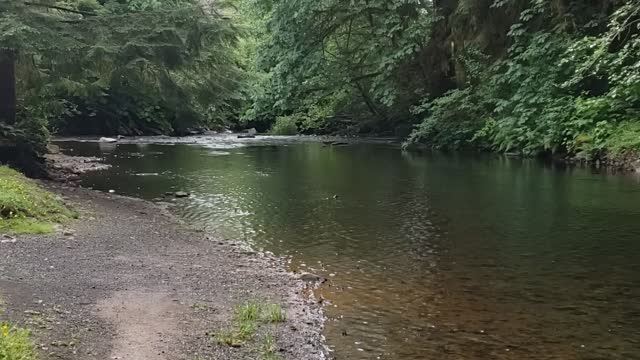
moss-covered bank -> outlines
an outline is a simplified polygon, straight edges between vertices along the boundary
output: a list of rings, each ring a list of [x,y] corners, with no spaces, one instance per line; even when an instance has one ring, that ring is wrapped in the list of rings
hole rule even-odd
[[[5,166],[0,166],[0,232],[7,233],[48,233],[54,231],[54,224],[61,223],[78,215],[66,206],[61,198],[40,187],[36,182],[27,178],[18,172]]]

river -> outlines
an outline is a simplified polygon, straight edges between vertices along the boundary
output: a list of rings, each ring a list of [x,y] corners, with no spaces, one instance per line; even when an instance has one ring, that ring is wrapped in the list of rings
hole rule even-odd
[[[640,359],[640,182],[637,177],[601,174],[588,169],[572,169],[536,161],[481,155],[406,153],[383,141],[333,146],[312,139],[267,137],[255,139],[236,139],[233,135],[182,139],[155,138],[133,143],[107,144],[72,141],[58,142],[65,154],[103,156],[112,169],[82,175],[82,185],[162,202],[165,191],[190,191],[191,198],[174,200],[178,215],[225,238],[244,241],[257,248],[290,258],[290,269],[316,273],[329,279],[315,294],[323,299],[328,317],[325,334],[336,359]]]

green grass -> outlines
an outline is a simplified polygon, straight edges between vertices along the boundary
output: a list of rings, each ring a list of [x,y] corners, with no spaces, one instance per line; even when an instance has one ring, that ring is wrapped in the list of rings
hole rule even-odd
[[[261,312],[262,308],[262,304],[254,300],[250,300],[238,306],[234,310],[234,319],[241,321],[255,321],[259,319]]]
[[[256,323],[253,321],[243,321],[239,322],[236,322],[232,328],[226,329],[219,331],[214,334],[215,340],[220,344],[222,344],[235,347],[243,345],[244,343],[252,337],[256,329]]]
[[[279,304],[268,304],[263,307],[262,312],[263,320],[267,322],[274,323],[280,323],[285,321],[286,317],[284,312],[282,308]]]
[[[275,339],[271,333],[267,333],[263,339],[260,345],[259,349],[260,359],[263,360],[280,360],[281,356],[277,352],[277,345]]]
[[[284,322],[286,319],[281,306],[277,304],[273,304],[262,302],[255,300],[249,300],[235,307],[233,313],[233,323],[231,327],[214,333],[214,340],[220,344],[237,347],[242,345],[252,338],[260,323],[275,323]],[[272,357],[268,359],[278,359]]]
[[[18,328],[6,322],[0,322],[0,360],[33,360],[37,359],[34,345],[30,338],[30,332],[27,330]],[[3,311],[4,301],[0,296],[0,315]]]
[[[68,208],[58,197],[42,188],[32,181],[16,171],[4,166],[0,166],[0,232],[17,233],[49,233],[53,231],[55,223],[61,223],[71,218],[77,217],[77,213]]]
[[[14,327],[6,323],[0,323],[0,359],[5,360],[33,360],[37,359],[34,346],[30,338],[30,332],[27,330]]]

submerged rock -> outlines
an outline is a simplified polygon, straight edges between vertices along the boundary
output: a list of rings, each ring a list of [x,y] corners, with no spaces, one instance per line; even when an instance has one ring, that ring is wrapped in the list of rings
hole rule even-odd
[[[47,144],[47,150],[49,154],[59,154],[60,152],[60,147],[57,145],[51,144]]]
[[[178,191],[174,193],[174,195],[175,197],[180,198],[189,197],[190,195],[190,193],[182,191]]]
[[[327,280],[322,277],[321,276],[310,273],[303,273],[298,279],[307,282],[325,282],[323,281]]]

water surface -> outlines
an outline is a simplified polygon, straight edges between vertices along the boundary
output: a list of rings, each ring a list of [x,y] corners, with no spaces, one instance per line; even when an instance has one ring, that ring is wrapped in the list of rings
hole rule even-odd
[[[179,215],[226,238],[246,241],[255,247],[291,257],[291,268],[315,272],[330,279],[317,293],[327,304],[327,339],[337,359],[640,359],[640,183],[633,177],[603,175],[584,169],[566,169],[533,161],[484,156],[454,155],[410,155],[386,144],[359,143],[346,146],[328,146],[318,142],[274,138],[239,142],[232,137],[199,138],[191,145],[164,139],[162,144],[107,144],[68,142],[60,143],[68,154],[103,156],[113,169],[83,176],[82,185],[160,201],[166,191],[184,190],[193,194],[191,198],[175,201]]]

